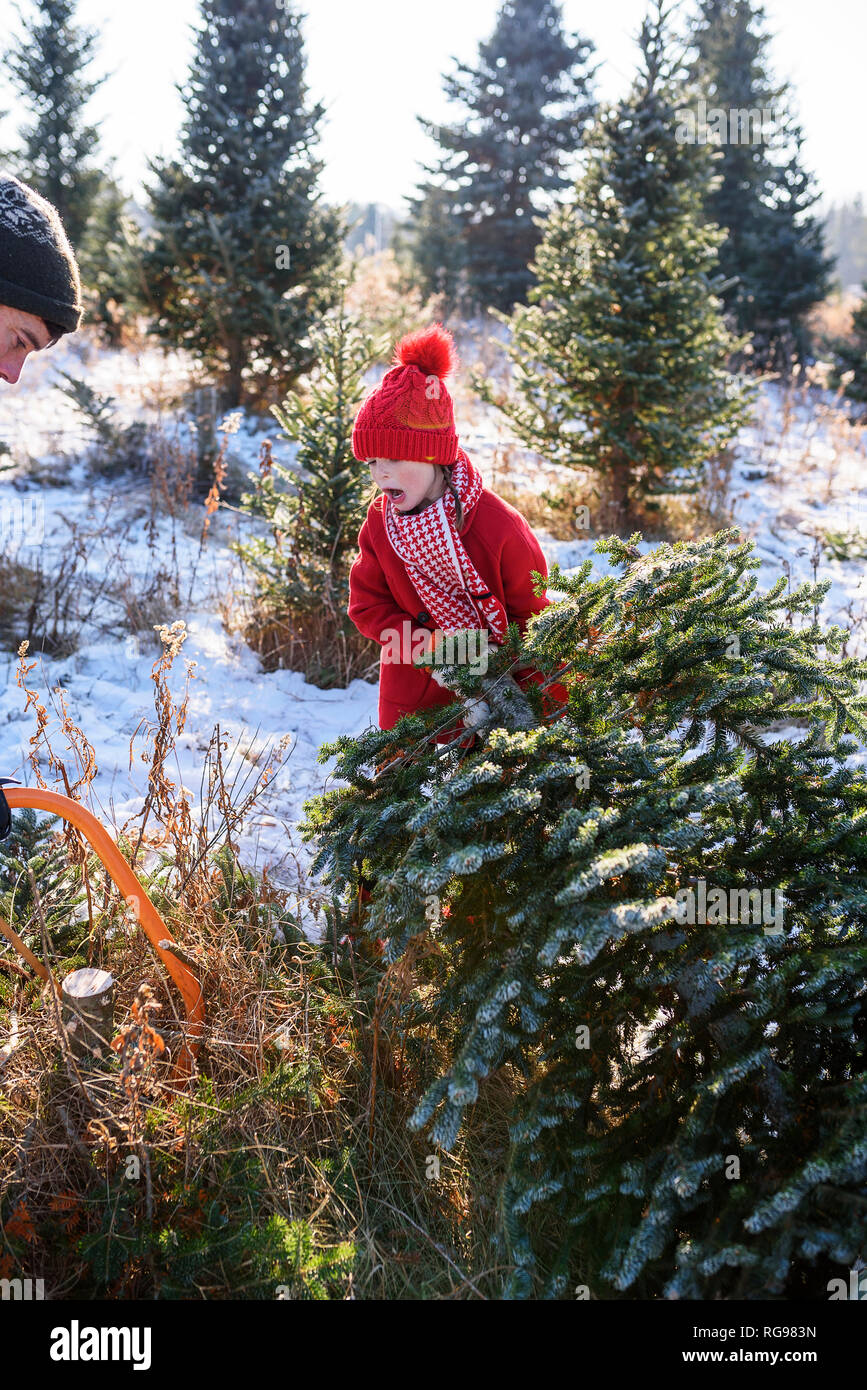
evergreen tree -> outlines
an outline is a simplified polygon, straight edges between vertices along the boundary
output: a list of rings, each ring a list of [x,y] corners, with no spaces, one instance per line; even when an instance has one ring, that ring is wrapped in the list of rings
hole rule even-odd
[[[424,274],[429,276],[429,253],[424,246],[425,221],[447,215],[461,246],[471,305],[494,305],[504,310],[524,299],[531,279],[528,267],[540,235],[532,219],[569,181],[563,172],[564,157],[574,154],[592,111],[586,62],[594,47],[587,39],[564,34],[559,0],[504,0],[491,38],[480,45],[477,66],[458,63],[454,74],[443,79],[446,96],[465,107],[467,115],[458,125],[439,125],[419,118],[424,128],[446,152],[438,166],[422,166],[450,196],[440,200],[427,183],[414,203],[422,220],[416,236]]]
[[[411,270],[411,281],[425,298],[434,295],[442,295],[441,317],[448,317],[466,303],[468,298],[463,244],[457,235],[455,200],[446,188],[430,183],[420,186],[419,196],[407,198],[411,211],[408,221],[396,229],[394,241],[395,251],[401,264]]]
[[[813,621],[829,583],[757,590],[753,547],[725,533],[640,554],[637,537],[597,543],[615,571],[591,582],[589,559],[574,576],[549,576],[564,598],[530,620],[523,645],[515,624],[483,676],[457,664],[443,673],[475,722],[475,747],[435,746],[432,732],[456,711],[427,711],[321,748],[343,785],[308,803],[303,835],[317,843],[312,870],[331,882],[337,934],[346,891],[363,874],[374,882],[363,930],[385,942],[385,964],[424,959],[412,1007],[436,1076],[411,1121],[447,1151],[488,1077],[507,1068],[514,1092],[509,1160],[500,1191],[510,1296],[574,1296],[577,1284],[597,1298],[827,1298],[827,1278],[847,1275],[864,1242],[867,911],[867,777],[851,756],[867,732],[866,662],[839,656],[845,634]],[[553,723],[545,721],[540,688],[521,693],[509,673],[517,661],[551,672],[560,660],[569,663],[570,704]]]
[[[122,341],[124,327],[137,312],[145,309],[140,270],[141,251],[139,225],[127,210],[129,201],[111,172],[107,172],[102,178],[86,229],[78,248],[87,316],[90,321],[102,325],[109,343],[117,347]]]
[[[864,283],[862,300],[854,312],[851,333],[847,338],[834,340],[830,345],[834,360],[831,376],[832,384],[844,386],[846,396],[863,407],[861,418],[867,419],[867,282]]]
[[[85,108],[104,78],[94,79],[87,75],[98,37],[97,31],[75,24],[76,0],[33,0],[32,17],[24,22],[24,31],[5,55],[5,66],[12,84],[34,117],[22,130],[23,147],[17,158],[17,173],[57,207],[73,248],[80,242],[100,188],[101,173],[92,160],[98,141],[98,129],[85,118]]]
[[[309,153],[323,113],[322,105],[307,106],[300,18],[278,0],[205,0],[190,77],[182,90],[187,116],[182,130],[180,158],[151,165],[158,179],[151,193],[156,238],[144,256],[143,269],[156,312],[156,332],[173,344],[190,350],[220,376],[225,406],[235,406],[275,379],[285,389],[313,360],[305,341],[309,323],[331,300],[329,278],[339,262],[343,225],[337,211],[319,208],[316,185],[323,165]]]
[[[70,865],[63,845],[63,825],[59,817],[28,808],[14,809],[10,834],[0,845],[0,916],[18,931],[25,943],[41,960],[43,952],[39,922],[29,875],[31,869],[37,883],[44,920],[53,946],[68,955],[74,954],[89,931],[89,922],[86,913],[82,922],[81,905],[87,903],[87,889],[81,886],[81,870]]]
[[[511,397],[474,373],[476,389],[505,412],[520,439],[554,464],[592,469],[604,475],[618,529],[625,529],[632,501],[653,494],[695,490],[705,458],[742,421],[749,392],[734,389],[724,370],[734,343],[722,320],[717,251],[723,233],[703,219],[704,199],[713,178],[713,157],[707,148],[678,140],[676,113],[681,96],[676,65],[667,58],[666,12],[659,6],[654,17],[645,19],[639,38],[643,63],[629,96],[604,112],[591,138],[592,154],[570,202],[551,211],[532,268],[537,282],[529,292],[530,307],[517,307],[510,319],[493,311],[512,330],[506,350],[514,368]]]
[[[802,358],[810,346],[805,320],[808,310],[828,293],[833,260],[824,253],[822,220],[810,210],[821,196],[801,160],[802,134],[790,111],[792,97],[787,85],[774,85],[767,70],[767,36],[761,32],[764,11],[750,0],[701,0],[693,37],[697,56],[692,69],[697,91],[711,109],[723,113],[721,184],[707,199],[708,217],[727,231],[720,252],[721,270],[731,282],[723,291],[725,305],[732,313],[738,331],[753,334],[758,355],[781,366],[793,351]],[[761,112],[765,121],[751,123],[748,112]]]
[[[242,496],[241,509],[266,520],[270,533],[234,546],[250,566],[257,585],[260,631],[252,637],[264,654],[284,665],[299,661],[309,679],[328,687],[339,677],[335,654],[356,653],[359,672],[370,667],[369,643],[362,641],[347,616],[350,568],[358,549],[358,535],[370,498],[370,478],[366,466],[354,458],[350,444],[353,420],[365,392],[364,376],[385,346],[374,343],[345,310],[347,278],[336,281],[337,302],[308,333],[317,364],[305,384],[272,409],[289,440],[298,445],[292,469],[270,458],[256,481],[255,491]],[[292,634],[287,653],[276,649],[287,629]]]

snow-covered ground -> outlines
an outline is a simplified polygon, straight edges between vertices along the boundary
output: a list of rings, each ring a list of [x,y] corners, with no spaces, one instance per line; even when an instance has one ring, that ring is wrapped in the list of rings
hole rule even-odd
[[[131,637],[117,595],[152,590],[164,600],[155,621],[185,621],[187,636],[169,683],[182,696],[186,661],[194,661],[186,722],[169,775],[199,803],[203,759],[217,723],[227,745],[226,782],[253,777],[267,764],[269,750],[284,740],[283,759],[238,838],[244,861],[297,893],[297,909],[312,935],[323,923],[317,906],[322,890],[307,877],[310,853],[297,831],[304,800],[324,788],[334,767],[316,762],[321,743],[376,724],[377,685],[356,679],[346,690],[320,690],[290,671],[263,672],[259,659],[223,621],[227,604],[243,583],[239,561],[228,545],[251,526],[237,511],[219,511],[199,556],[203,510],[200,503],[179,519],[160,513],[151,529],[149,482],[90,480],[77,456],[87,440],[79,415],[55,385],[57,367],[85,379],[96,391],[116,397],[124,421],[165,411],[184,364],[152,347],[139,353],[98,351],[84,343],[59,346],[29,362],[17,387],[0,384],[0,438],[11,450],[0,461],[0,521],[6,556],[54,574],[76,533],[86,538],[80,572],[87,574],[79,646],[65,658],[29,654],[38,664],[27,680],[53,716],[48,730],[54,750],[75,766],[59,723],[54,686],[63,686],[68,713],[94,748],[98,769],[84,802],[114,833],[140,810],[148,787],[141,722],[154,720],[152,669],[161,649],[146,627]],[[729,485],[734,520],[757,541],[763,587],[786,571],[793,584],[816,577],[832,579],[823,616],[853,629],[851,652],[867,647],[867,564],[863,559],[833,560],[815,545],[820,529],[867,534],[866,431],[845,426],[823,397],[795,403],[774,385],[763,387],[755,424],[742,433]],[[504,479],[538,489],[539,477],[526,450],[510,450],[510,474],[502,473],[503,423],[477,401],[467,428],[457,421],[460,438],[491,487]],[[4,678],[0,698],[0,774],[35,782],[27,757],[36,722],[16,681],[17,657],[3,652]],[[262,438],[272,439],[276,457],[291,461],[292,448],[267,421],[245,421],[230,441],[237,468],[255,470]],[[548,562],[571,570],[592,553],[594,540],[562,542],[538,532]],[[179,602],[169,601],[159,571],[180,576]],[[25,482],[37,462],[39,483]],[[606,560],[593,556],[597,574]],[[42,774],[53,784],[43,757]]]

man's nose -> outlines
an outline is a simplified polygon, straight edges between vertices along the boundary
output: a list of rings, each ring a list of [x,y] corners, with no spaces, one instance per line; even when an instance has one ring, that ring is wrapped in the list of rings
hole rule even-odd
[[[0,362],[0,377],[9,384],[15,384],[19,378],[23,364],[12,360]]]

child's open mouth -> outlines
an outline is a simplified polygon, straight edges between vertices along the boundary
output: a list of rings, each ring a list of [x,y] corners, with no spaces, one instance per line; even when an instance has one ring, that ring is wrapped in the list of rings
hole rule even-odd
[[[386,488],[385,490],[393,502],[399,503],[406,499],[404,490],[392,488]]]

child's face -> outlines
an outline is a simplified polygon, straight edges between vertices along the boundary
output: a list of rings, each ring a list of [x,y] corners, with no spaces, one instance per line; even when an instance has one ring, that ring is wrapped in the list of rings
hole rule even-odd
[[[389,495],[396,510],[402,513],[411,512],[421,504],[437,500],[446,488],[442,478],[435,464],[424,462],[375,458],[368,461],[372,480],[376,486]]]

